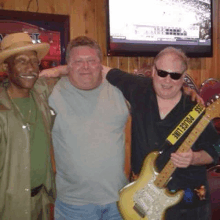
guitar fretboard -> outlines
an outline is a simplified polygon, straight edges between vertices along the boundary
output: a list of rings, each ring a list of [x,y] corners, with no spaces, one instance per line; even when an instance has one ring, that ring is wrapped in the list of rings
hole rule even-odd
[[[189,150],[198,138],[202,132],[210,122],[210,117],[206,115],[205,114],[202,118],[194,128],[191,132],[178,149],[177,152],[182,152],[180,153],[186,152]],[[171,160],[170,159],[163,169],[158,175],[155,181],[154,182],[155,185],[160,188],[165,187],[176,168]]]

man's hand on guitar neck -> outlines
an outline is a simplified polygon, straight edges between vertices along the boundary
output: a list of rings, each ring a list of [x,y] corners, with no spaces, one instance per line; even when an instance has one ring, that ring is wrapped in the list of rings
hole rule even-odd
[[[187,168],[190,164],[191,166],[192,159],[193,161],[193,156],[194,152],[190,149],[188,152],[182,153],[172,153],[171,155],[171,159],[174,165],[179,168]]]
[[[202,150],[203,151],[194,152],[190,149],[188,152],[182,153],[172,153],[171,155],[171,159],[174,165],[179,168],[186,168],[191,165],[202,165],[209,164],[213,162],[213,158],[206,152]]]

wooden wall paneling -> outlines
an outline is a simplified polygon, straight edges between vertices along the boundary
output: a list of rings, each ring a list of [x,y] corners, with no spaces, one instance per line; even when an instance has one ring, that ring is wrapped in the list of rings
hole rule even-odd
[[[40,12],[39,9],[40,11],[39,1],[24,0],[22,1],[19,2],[20,1],[16,1],[20,3],[20,4],[22,8],[18,10],[33,12]],[[44,8],[45,10],[45,5]]]
[[[8,5],[12,3],[10,3],[6,0],[0,0],[0,9],[6,9],[4,10],[8,9],[8,11],[11,7]]]
[[[201,76],[200,77],[199,81],[197,81],[197,85],[199,83],[200,86],[201,84],[204,80],[205,78],[206,80],[207,74],[208,72],[209,74],[209,66],[206,58],[202,58],[200,59],[201,65],[199,70],[197,70],[197,74]]]
[[[151,58],[143,57],[138,57],[138,68],[141,69],[147,62],[148,64],[148,59],[149,59]]]
[[[129,60],[128,62],[129,58],[127,57],[118,57],[119,61],[119,65],[118,63],[119,67],[119,69],[120,69],[126,72],[130,72],[128,71],[129,67],[128,68]]]
[[[145,65],[152,66],[154,61],[154,57],[146,57],[148,58],[144,57],[140,57],[140,66],[141,68],[144,64],[145,67]]]
[[[60,9],[57,5],[57,1],[56,3],[55,0],[47,0],[46,2],[42,0],[22,0],[23,4],[22,5],[21,1],[16,1],[19,2],[21,6],[26,6],[22,9],[20,10],[24,11],[35,12],[43,13],[58,14],[56,13],[62,14]],[[65,3],[65,0],[62,2]]]
[[[149,71],[151,71],[151,67],[152,67],[154,59],[154,57],[139,57],[138,60],[139,69],[149,69]]]
[[[0,0],[0,9],[11,10],[25,11],[34,12],[44,13],[59,14],[69,14],[69,6],[70,0],[46,0],[48,1],[40,0]]]
[[[27,7],[29,0],[23,0],[19,1],[13,0],[1,0],[0,3],[1,8],[7,10],[13,10],[26,11],[27,9]]]
[[[53,0],[53,2],[56,15],[57,14],[69,15],[70,14],[70,10],[72,1],[70,0]],[[44,7],[45,1],[40,0],[42,7]]]
[[[87,0],[76,0],[78,1],[68,0],[71,2],[70,7],[70,39],[72,39],[78,36],[85,35],[86,30],[85,23],[85,14],[84,16],[85,10],[85,5],[87,2]],[[61,1],[63,0],[59,0]]]
[[[133,73],[139,69],[139,58],[137,57],[129,57],[128,62],[129,62],[128,66],[129,66],[128,72],[131,73]]]
[[[28,2],[28,0],[23,0],[19,1],[13,0],[1,0],[0,3],[1,9],[10,10],[21,10],[26,11],[27,6]]]
[[[213,65],[212,65],[215,60],[214,58],[204,58],[202,59],[201,72],[201,79],[200,86],[206,79],[211,78],[215,78],[215,72],[214,72],[215,70]]]
[[[84,14],[85,30],[85,35],[94,39],[95,40],[97,40],[97,33],[96,28],[97,30],[96,21],[95,10],[96,0],[90,1],[92,0],[85,0]]]
[[[40,4],[40,11],[37,12],[48,13],[54,14],[59,13],[61,12],[60,8],[57,7],[55,1],[53,0],[49,0],[45,1],[39,0]],[[31,8],[27,11],[32,11],[35,9],[32,7],[35,7],[37,0],[32,0],[34,1],[28,1],[31,2],[30,7]],[[55,10],[57,9],[58,11]],[[35,11],[36,13],[36,10]]]
[[[119,68],[119,57],[112,56],[108,56],[107,59],[107,66],[114,68]]]
[[[197,86],[200,86],[201,82],[201,75],[200,77],[201,69],[201,58],[190,58],[189,60],[187,74],[189,74],[192,78]]]
[[[97,40],[102,50],[103,54],[103,65],[107,65],[107,60],[106,37],[106,1],[100,0],[96,0],[95,3],[95,10],[96,24]]]

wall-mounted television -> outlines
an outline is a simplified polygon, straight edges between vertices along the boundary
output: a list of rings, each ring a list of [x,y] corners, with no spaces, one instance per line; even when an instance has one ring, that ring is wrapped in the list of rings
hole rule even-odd
[[[212,28],[213,24],[212,19],[212,0],[107,0],[107,56],[155,56],[159,51],[168,46],[173,46],[181,49],[190,57],[212,57]]]

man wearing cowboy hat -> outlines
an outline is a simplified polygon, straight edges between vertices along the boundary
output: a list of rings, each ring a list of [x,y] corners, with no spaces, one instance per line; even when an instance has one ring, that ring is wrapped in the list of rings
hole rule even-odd
[[[49,44],[45,43],[33,44],[29,35],[25,33],[14,33],[6,36],[1,42],[0,61],[1,69],[8,74],[8,82],[4,82],[0,90],[0,196],[0,219],[6,220],[13,219],[25,220],[36,219],[49,219],[49,204],[54,202],[55,191],[54,174],[51,163],[51,135],[50,131],[52,119],[47,101],[49,90],[47,84],[42,80],[38,80],[39,70],[39,61],[49,52]]]

